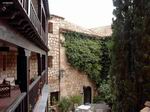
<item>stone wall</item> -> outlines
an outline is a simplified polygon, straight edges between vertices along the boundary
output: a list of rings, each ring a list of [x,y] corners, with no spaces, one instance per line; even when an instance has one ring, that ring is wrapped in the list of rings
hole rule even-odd
[[[95,93],[96,95],[95,90],[96,89],[94,83],[89,79],[85,73],[82,73],[78,71],[71,67],[69,63],[67,62],[67,58],[65,54],[65,48],[61,45],[65,40],[64,36],[62,35],[62,31],[65,30],[74,31],[84,33],[87,35],[92,35],[100,38],[102,37],[100,37],[102,33],[97,33],[97,31],[93,31],[96,29],[91,30],[84,28],[74,24],[67,21],[65,21],[63,17],[55,16],[57,15],[52,15],[50,21],[53,25],[53,33],[49,33],[48,42],[49,47],[50,51],[49,51],[48,55],[53,57],[53,66],[48,68],[49,84],[51,88],[51,92],[59,91],[60,89],[60,96],[62,97],[74,95],[83,95],[83,87],[87,87],[88,86],[92,88],[92,97]],[[59,78],[59,70],[62,70],[63,72],[60,76],[60,81]],[[108,32],[107,35],[108,37]],[[60,59],[59,57],[60,55]]]
[[[50,50],[49,49],[48,56],[52,56],[52,67],[48,67],[48,75],[49,85],[52,91],[59,91],[59,70],[60,68],[59,61],[60,63],[59,59],[60,61],[59,56],[59,50],[60,52],[59,47],[60,49],[59,42],[59,22],[51,20],[51,21],[53,24],[53,33],[49,33],[48,36],[48,46]]]
[[[60,66],[61,69],[64,70],[63,76],[61,76],[60,85],[60,94],[62,97],[66,96],[79,95],[83,95],[83,88],[84,86],[88,86],[92,88],[92,96],[96,93],[94,92],[95,90],[96,89],[94,84],[88,77],[85,73],[82,73],[75,69],[71,67],[67,60],[67,58],[65,54],[65,49],[62,45],[61,47],[60,54],[61,59]],[[61,38],[63,38],[62,36]]]
[[[92,30],[90,31],[96,32],[97,35],[102,36],[111,36],[112,35],[112,31],[111,26],[105,26],[101,27],[98,27],[89,29]]]
[[[16,80],[17,78],[17,51],[10,51],[8,52],[4,54],[2,54],[4,53],[0,52],[0,76],[5,75],[8,77],[15,77]],[[33,78],[37,77],[38,73],[38,69],[37,58],[36,53],[33,54],[33,52],[30,58],[30,79]],[[6,65],[6,69],[4,71],[3,68],[4,60],[5,60]],[[4,55],[5,55],[6,58],[4,59],[3,56]]]
[[[2,53],[1,51],[0,56],[0,76],[5,75],[8,77],[15,77],[16,80],[17,76],[17,52],[11,51],[9,52],[8,52],[4,54]],[[5,60],[6,68],[7,69],[3,70],[3,63],[4,61]],[[3,56],[4,55],[5,55],[6,58],[4,59]]]
[[[30,79],[35,79],[38,75],[38,63],[37,54],[35,53],[31,53],[30,60]]]

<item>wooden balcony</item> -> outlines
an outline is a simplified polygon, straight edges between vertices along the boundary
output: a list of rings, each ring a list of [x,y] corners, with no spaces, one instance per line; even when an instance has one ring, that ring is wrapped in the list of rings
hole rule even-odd
[[[29,100],[30,108],[33,110],[35,106],[35,104],[36,104],[38,100],[41,95],[41,92],[44,85],[46,81],[45,80],[46,75],[44,71],[41,76],[40,76],[30,85],[29,90]]]
[[[39,99],[39,98],[42,94],[41,93],[43,92],[41,92],[44,85],[46,81],[46,77],[45,79],[46,75],[44,71],[41,76],[40,76],[30,85],[29,90],[29,102],[30,106],[29,104],[31,110],[33,110],[36,104]]]
[[[38,101],[40,96],[42,96],[42,92],[41,92],[46,81],[45,82],[46,76],[45,72],[43,72],[42,75],[37,78],[29,87],[29,95],[28,93],[29,98],[29,110],[33,110],[34,109],[36,104]],[[26,105],[26,101],[27,93],[25,92],[22,93],[18,96],[17,97],[15,96],[16,99],[14,101],[14,98],[10,98],[12,97],[5,99],[4,100],[12,101],[9,99],[13,99],[14,102],[13,103],[11,102],[13,104],[9,105],[7,101],[7,105],[5,105],[10,107],[3,107],[8,109],[4,110],[7,112],[26,112],[26,108],[25,110]],[[2,98],[1,100],[3,100]]]
[[[25,104],[26,106],[26,98],[25,100],[26,96],[26,93],[25,92],[21,94],[20,94],[14,102],[6,111],[7,112],[26,112],[25,106],[26,108]]]
[[[45,30],[47,26],[46,19],[47,21],[47,16],[42,14],[41,12],[44,11],[44,8],[40,8],[40,10],[35,9],[35,6],[32,1],[33,0],[1,0],[0,3],[0,20],[2,20],[8,23],[12,28],[17,30],[20,33],[24,35],[24,37],[33,42],[40,47],[45,50],[48,50],[47,44],[48,36],[46,30]],[[37,4],[35,5],[40,6],[41,5]]]

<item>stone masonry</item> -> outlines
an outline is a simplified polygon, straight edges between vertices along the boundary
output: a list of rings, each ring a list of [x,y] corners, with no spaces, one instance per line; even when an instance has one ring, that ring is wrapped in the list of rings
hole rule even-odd
[[[17,51],[14,47],[13,50],[9,50],[11,51],[5,53],[4,55],[4,53],[0,53],[0,76],[3,76],[4,75],[8,77],[15,77],[13,78],[17,79],[17,54],[18,56]],[[37,72],[38,67],[37,62],[37,58],[36,53],[32,53],[30,59],[30,79],[33,78],[35,79],[38,75],[38,70]],[[4,63],[5,65],[5,71],[4,68]],[[5,54],[5,58],[4,60],[4,56]],[[13,48],[9,48],[11,49]]]
[[[16,80],[17,76],[17,64],[16,66],[17,62],[17,52],[13,52],[11,51],[5,54],[5,55],[6,59],[5,60],[3,56],[4,54],[0,53],[0,76],[5,75],[9,77],[15,77]],[[6,63],[5,67],[6,65],[6,68],[5,70],[3,70],[3,64]],[[8,60],[5,62],[3,61]]]
[[[60,97],[64,97],[74,95],[83,95],[83,87],[91,87],[92,91],[92,96],[94,96],[96,88],[95,87],[94,82],[93,82],[89,79],[85,73],[82,73],[78,71],[71,67],[69,63],[67,62],[67,58],[65,54],[65,46],[64,48],[62,44],[65,40],[65,39],[62,34],[62,28],[63,30],[67,30],[74,31],[84,33],[88,35],[101,36],[110,36],[112,32],[110,26],[108,26],[100,29],[99,31],[95,29],[87,29],[76,25],[67,21],[62,17],[54,15],[52,15],[50,21],[49,19],[49,24],[53,25],[49,27],[53,28],[51,33],[49,33],[48,41],[48,45],[50,50],[48,54],[48,56],[52,56],[52,67],[48,67],[49,84],[50,86],[51,92],[56,92],[56,91],[60,92]]]
[[[50,50],[49,49],[48,56],[51,56],[52,58],[52,67],[48,67],[48,78],[50,87],[52,91],[59,91],[59,77],[60,63],[59,65],[60,61],[59,56],[60,52],[59,35],[59,22],[51,20],[51,21],[53,24],[53,33],[49,33],[48,36],[48,46]]]

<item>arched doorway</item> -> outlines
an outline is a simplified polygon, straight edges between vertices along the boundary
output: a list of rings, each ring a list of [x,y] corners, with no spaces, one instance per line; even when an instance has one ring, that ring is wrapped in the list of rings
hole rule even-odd
[[[92,92],[91,91],[91,87],[89,86],[85,87],[83,87],[84,95],[84,104],[88,104],[91,103],[91,96]]]

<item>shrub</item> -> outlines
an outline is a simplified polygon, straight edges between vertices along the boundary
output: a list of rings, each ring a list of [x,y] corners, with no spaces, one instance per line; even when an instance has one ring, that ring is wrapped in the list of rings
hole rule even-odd
[[[64,98],[66,97],[63,98],[59,101],[58,106],[61,112],[68,112],[71,105],[71,102],[69,98]]]
[[[102,103],[103,102],[101,98],[101,96],[94,96],[93,101],[93,103]]]
[[[72,105],[71,106],[71,110],[74,111],[76,106],[80,105],[82,101],[82,97],[77,95],[73,95],[75,96],[70,96],[70,100]]]
[[[73,104],[77,104],[80,105],[82,100],[82,97],[80,96],[74,95],[76,96],[72,96],[71,95],[70,100]]]

